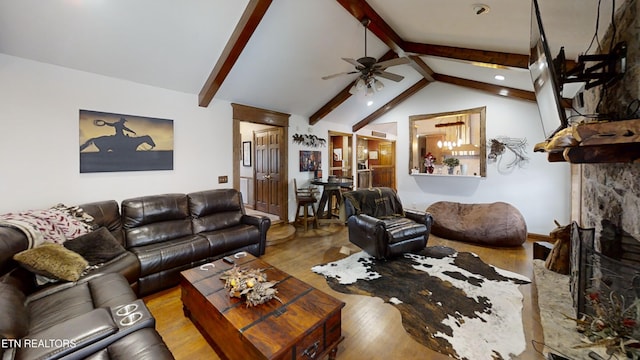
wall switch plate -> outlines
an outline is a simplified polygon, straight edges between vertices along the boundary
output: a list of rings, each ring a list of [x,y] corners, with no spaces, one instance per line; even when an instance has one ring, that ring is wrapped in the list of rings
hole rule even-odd
[[[218,183],[227,183],[228,181],[228,176],[219,176],[218,179]]]

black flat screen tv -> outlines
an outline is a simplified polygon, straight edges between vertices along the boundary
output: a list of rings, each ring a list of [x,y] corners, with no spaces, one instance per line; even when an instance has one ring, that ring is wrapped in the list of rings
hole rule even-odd
[[[544,32],[537,0],[532,0],[531,17],[530,51],[529,58],[529,69],[532,80],[537,103],[541,118],[544,135],[546,140],[550,139],[557,132],[568,126],[568,122],[565,111],[562,105],[561,88],[562,84],[558,78],[547,40]]]

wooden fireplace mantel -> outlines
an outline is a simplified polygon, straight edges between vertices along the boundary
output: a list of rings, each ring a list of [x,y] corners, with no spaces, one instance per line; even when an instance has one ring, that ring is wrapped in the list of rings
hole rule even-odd
[[[534,151],[548,152],[548,162],[593,163],[633,163],[640,162],[640,119],[632,119],[630,120],[590,123],[580,124],[560,132],[550,140],[536,145]]]

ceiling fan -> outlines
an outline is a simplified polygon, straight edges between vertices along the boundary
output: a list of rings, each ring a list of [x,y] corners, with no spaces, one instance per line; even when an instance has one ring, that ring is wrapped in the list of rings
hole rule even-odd
[[[409,63],[409,59],[404,57],[378,62],[375,58],[367,56],[367,46],[366,31],[371,19],[363,18],[361,22],[364,27],[365,33],[365,56],[356,60],[351,58],[343,58],[341,59],[355,66],[355,71],[343,72],[322,77],[325,80],[344,75],[360,73],[360,74],[349,91],[352,95],[364,89],[366,95],[370,95],[377,91],[383,90],[384,84],[375,77],[380,77],[398,82],[405,78],[400,75],[384,71],[389,67]]]

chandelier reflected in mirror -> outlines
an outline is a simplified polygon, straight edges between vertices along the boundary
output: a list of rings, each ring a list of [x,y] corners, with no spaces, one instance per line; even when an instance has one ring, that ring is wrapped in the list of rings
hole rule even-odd
[[[466,115],[459,115],[452,118],[448,118],[443,122],[436,124],[435,127],[439,129],[444,129],[444,140],[439,140],[437,143],[437,147],[451,153],[451,155],[475,155],[478,148],[474,145],[469,143],[470,133],[469,135],[468,116]]]

